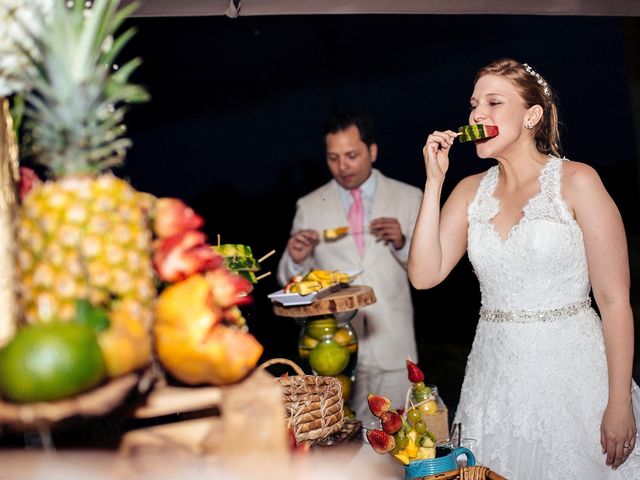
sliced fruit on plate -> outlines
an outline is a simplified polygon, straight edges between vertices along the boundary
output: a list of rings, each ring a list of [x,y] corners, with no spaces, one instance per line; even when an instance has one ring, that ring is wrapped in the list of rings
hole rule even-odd
[[[319,290],[322,288],[322,284],[320,282],[313,280],[305,280],[292,284],[288,289],[284,289],[286,293],[295,293],[303,296]]]

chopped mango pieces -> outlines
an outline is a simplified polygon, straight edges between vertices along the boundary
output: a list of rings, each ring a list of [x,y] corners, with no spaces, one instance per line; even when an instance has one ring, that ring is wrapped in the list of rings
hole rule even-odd
[[[285,293],[296,293],[300,295],[306,295],[340,283],[348,283],[350,279],[349,275],[345,273],[337,271],[317,270],[313,270],[303,277],[293,277],[289,283],[284,288]]]
[[[335,240],[349,233],[349,226],[342,226],[344,227],[339,227],[331,229],[324,229],[323,234],[325,240]]]
[[[394,455],[395,458],[405,465],[408,465],[410,461],[409,456],[402,450],[395,454]]]

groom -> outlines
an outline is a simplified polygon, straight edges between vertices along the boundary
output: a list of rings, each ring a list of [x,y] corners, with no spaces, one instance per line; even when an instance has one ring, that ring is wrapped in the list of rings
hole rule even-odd
[[[370,120],[361,114],[342,114],[330,119],[325,126],[326,160],[334,179],[298,200],[290,238],[278,267],[278,280],[284,286],[293,275],[303,275],[312,269],[351,271],[364,270],[357,283],[373,287],[378,302],[360,310],[352,322],[359,339],[358,362],[353,397],[349,403],[361,420],[372,419],[367,404],[367,395],[372,392],[389,398],[395,407],[403,407],[405,395],[409,386],[405,364],[408,355],[417,362],[417,354],[413,323],[413,310],[406,270],[409,244],[423,193],[419,189],[385,176],[373,167],[378,155]],[[331,242],[322,241],[319,231],[349,225],[350,234]]]

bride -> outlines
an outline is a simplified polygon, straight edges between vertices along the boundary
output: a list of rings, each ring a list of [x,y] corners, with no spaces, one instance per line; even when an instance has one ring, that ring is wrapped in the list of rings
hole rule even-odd
[[[479,158],[493,158],[499,162],[484,173],[462,179],[440,210],[441,191],[449,163],[449,153],[457,134],[450,130],[430,133],[423,151],[427,176],[423,200],[410,248],[408,277],[417,289],[431,288],[443,281],[467,250],[481,287],[482,305],[474,342],[467,364],[456,420],[463,423],[465,435],[478,440],[477,455],[479,462],[514,480],[568,479],[640,479],[640,456],[635,451],[637,436],[636,416],[640,415],[640,391],[632,380],[633,320],[629,297],[629,270],[626,238],[620,214],[596,172],[588,165],[561,158],[558,119],[553,93],[544,78],[527,65],[508,58],[490,63],[477,73],[471,101],[470,124],[497,125],[499,135],[475,142]],[[602,320],[590,305],[591,288]]]

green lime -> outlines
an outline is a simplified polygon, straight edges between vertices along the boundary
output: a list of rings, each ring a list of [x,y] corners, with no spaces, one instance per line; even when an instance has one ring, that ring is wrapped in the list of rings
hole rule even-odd
[[[321,375],[330,376],[337,375],[345,369],[349,362],[350,354],[347,348],[330,339],[327,339],[320,342],[311,352],[309,356],[309,364],[316,374]]]
[[[105,375],[105,366],[100,348],[93,330],[89,326],[67,323],[51,323],[29,326],[19,330],[15,337],[0,352],[0,392],[8,399],[15,402],[31,402],[56,400],[70,396],[88,389],[100,383]]]
[[[332,335],[336,332],[337,328],[337,324],[335,318],[331,317],[326,317],[319,319],[313,320],[309,320],[306,327],[306,335],[307,335],[317,340],[321,340],[323,337]]]

